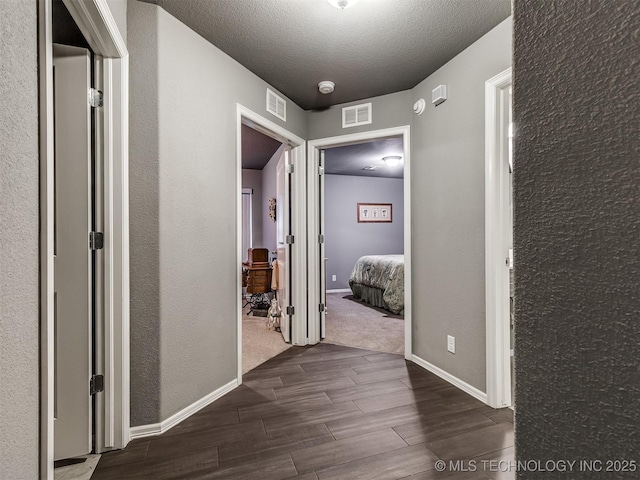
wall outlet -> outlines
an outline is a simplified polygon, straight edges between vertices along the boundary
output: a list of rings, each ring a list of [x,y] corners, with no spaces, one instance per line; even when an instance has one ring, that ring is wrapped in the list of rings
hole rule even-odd
[[[447,348],[448,352],[455,354],[455,337],[448,335],[447,338]]]
[[[332,275],[332,280],[334,283],[337,279],[336,275]]]

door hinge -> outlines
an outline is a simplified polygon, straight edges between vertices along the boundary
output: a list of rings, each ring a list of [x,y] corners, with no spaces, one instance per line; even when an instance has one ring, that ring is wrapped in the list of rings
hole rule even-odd
[[[285,172],[288,174],[290,174],[294,173],[294,164],[287,164],[285,168]]]
[[[285,240],[286,244],[294,244],[295,239],[294,236],[295,235],[287,235]]]
[[[319,244],[323,244],[324,242],[324,235],[320,234],[319,236],[318,234],[318,242]]]
[[[325,310],[325,305],[324,303],[320,303],[319,306],[319,312],[324,312]]]
[[[295,307],[290,305],[286,307],[286,314],[289,315],[294,315],[295,313]]]
[[[322,176],[323,174],[324,176],[324,167],[322,166],[318,166],[318,175]]]
[[[102,232],[96,232],[92,231],[89,235],[89,247],[91,251],[96,250],[103,249],[104,245],[104,236]]]
[[[103,92],[94,88],[90,88],[89,91],[88,97],[89,101],[89,105],[94,108],[101,107],[103,106]]]
[[[104,391],[104,376],[102,375],[93,375],[90,380],[90,386],[89,384],[90,391],[90,395],[93,395]]]

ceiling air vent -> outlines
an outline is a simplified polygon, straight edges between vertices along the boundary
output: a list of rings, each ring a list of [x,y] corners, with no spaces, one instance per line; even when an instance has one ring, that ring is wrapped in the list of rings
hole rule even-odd
[[[268,112],[274,115],[284,121],[286,121],[286,101],[281,97],[269,89],[267,89],[266,102],[266,108]]]
[[[342,128],[352,127],[361,125],[370,124],[372,123],[372,103],[367,103],[365,104],[358,105],[342,108]]]

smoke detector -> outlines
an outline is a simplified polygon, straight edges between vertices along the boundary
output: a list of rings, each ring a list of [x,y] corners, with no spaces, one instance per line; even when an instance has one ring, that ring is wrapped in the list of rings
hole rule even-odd
[[[335,83],[331,81],[321,81],[318,85],[318,86],[320,93],[325,94],[329,94],[333,92],[335,87]]]

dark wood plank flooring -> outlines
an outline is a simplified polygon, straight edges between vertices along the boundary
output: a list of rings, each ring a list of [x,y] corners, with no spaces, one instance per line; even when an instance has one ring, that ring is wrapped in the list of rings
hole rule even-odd
[[[161,436],[133,441],[123,451],[104,453],[91,480],[142,479],[289,479],[423,479],[491,479],[516,478],[511,474],[482,467],[492,462],[514,460],[513,417],[509,409],[494,410],[430,373],[399,356],[328,344],[310,347],[293,347],[246,374],[242,385]],[[475,461],[475,471],[436,471],[437,460],[445,460],[448,468],[455,461]]]

